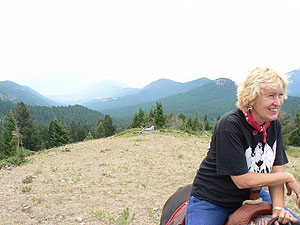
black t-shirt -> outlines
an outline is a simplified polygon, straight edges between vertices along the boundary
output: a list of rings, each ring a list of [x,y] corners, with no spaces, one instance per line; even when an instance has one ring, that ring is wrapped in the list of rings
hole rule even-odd
[[[253,135],[254,128],[247,122],[242,111],[237,109],[224,115],[217,124],[211,140],[210,147],[205,158],[202,162],[194,180],[192,190],[192,194],[198,198],[209,201],[228,209],[234,210],[241,206],[243,201],[249,198],[249,189],[239,189],[233,182],[230,175],[241,175],[249,172],[270,173],[273,166],[286,164],[288,160],[284,150],[282,140],[281,125],[279,120],[272,121],[270,125],[267,129],[267,142],[263,144],[263,135],[260,131],[255,135]]]

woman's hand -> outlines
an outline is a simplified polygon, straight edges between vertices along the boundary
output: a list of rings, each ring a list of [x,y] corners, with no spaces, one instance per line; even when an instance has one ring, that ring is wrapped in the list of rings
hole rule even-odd
[[[298,181],[295,178],[291,181],[286,183],[287,193],[287,195],[291,195],[293,191],[296,194],[297,198],[296,205],[297,203],[298,208],[300,208],[300,185]]]
[[[289,211],[284,209],[285,208],[280,208],[282,209],[277,209],[273,210],[273,214],[272,216],[273,218],[278,216],[278,221],[275,222],[276,225],[279,225],[279,223],[283,224],[287,224],[289,222],[296,222],[299,220],[293,216]]]

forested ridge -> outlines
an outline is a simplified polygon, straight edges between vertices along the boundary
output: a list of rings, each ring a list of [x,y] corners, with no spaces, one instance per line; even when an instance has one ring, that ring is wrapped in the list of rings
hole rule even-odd
[[[165,101],[168,110],[167,114],[162,102],[158,102],[148,110],[141,107],[127,120],[128,126],[116,126],[112,117],[108,114],[105,115],[94,110],[91,110],[79,105],[71,106],[48,107],[42,106],[28,106],[21,102],[16,104],[0,100],[0,116],[1,120],[0,133],[0,160],[4,160],[9,163],[18,164],[22,163],[28,151],[38,151],[68,144],[97,138],[108,137],[127,129],[134,128],[147,128],[151,127],[160,130],[176,130],[187,133],[199,135],[203,132],[209,132],[213,130],[215,124],[220,118],[225,110],[227,111],[231,110],[234,98],[232,95],[232,89],[236,86],[230,86],[220,85],[215,87],[215,95],[210,97],[210,101],[206,101],[205,97],[197,99],[197,96],[201,96],[205,94],[206,89],[195,89],[184,95],[197,102],[192,107],[206,107],[205,110],[224,107],[221,111],[209,111],[210,115],[205,113],[199,115],[197,109],[193,115],[187,113],[186,109],[190,105],[185,102],[185,98],[179,99],[180,95],[171,98],[178,98],[181,103],[182,107],[176,109],[176,113],[172,112],[172,101]],[[281,122],[285,147],[289,145],[300,146],[300,118],[299,109],[297,109],[299,98],[295,97],[290,97],[287,109],[291,108],[295,113],[294,115],[283,110],[280,113],[279,118]],[[226,104],[230,100],[232,101],[230,105]],[[177,111],[182,109],[182,113]]]
[[[90,127],[95,127],[96,123],[99,118],[104,116],[102,113],[94,110],[91,110],[87,108],[80,105],[76,105],[72,106],[52,106],[54,107],[36,106],[38,107],[29,106],[29,110],[34,118],[36,119],[34,120],[44,123],[49,124],[54,117],[61,119],[67,125],[68,125],[73,121],[79,122],[79,123],[88,125]]]
[[[14,164],[18,164],[21,163],[28,151],[37,151],[67,144],[69,143],[78,142],[89,139],[111,136],[116,133],[116,126],[113,125],[113,121],[109,115],[104,115],[98,111],[91,110],[79,105],[63,107],[37,107],[27,106],[22,102],[15,104],[8,102],[0,101],[0,113],[1,117],[0,136],[0,160],[13,158],[9,161]]]
[[[128,125],[131,120],[134,113],[138,111],[140,107],[147,111],[155,107],[156,102],[161,102],[164,107],[164,111],[167,115],[169,113],[178,114],[182,113],[187,117],[192,116],[193,118],[197,112],[200,119],[204,119],[204,116],[207,115],[209,121],[215,121],[218,116],[236,108],[235,104],[237,100],[236,93],[236,84],[228,79],[218,79],[207,83],[206,84],[190,90],[186,92],[162,98],[149,102],[121,107],[116,104],[114,108],[101,109],[102,114],[110,114],[113,118],[122,120],[123,124]],[[300,107],[300,97],[289,96],[283,105],[282,110],[289,113],[294,117],[299,109]]]
[[[36,122],[39,123],[49,124],[53,118],[61,119],[66,125],[70,125],[73,120],[82,124],[86,124],[90,127],[95,127],[96,123],[99,118],[104,116],[102,113],[94,110],[91,110],[83,106],[78,105],[70,106],[54,106],[50,107],[44,106],[32,106],[26,104],[31,114]],[[3,119],[6,114],[10,111],[16,108],[18,104],[7,101],[0,100],[0,119]]]

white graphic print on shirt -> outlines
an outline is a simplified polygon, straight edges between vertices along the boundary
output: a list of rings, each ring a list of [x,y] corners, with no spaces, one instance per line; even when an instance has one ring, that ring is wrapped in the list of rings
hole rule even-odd
[[[276,144],[277,146],[276,140],[272,148],[266,143],[263,149],[263,147],[262,143],[258,143],[254,150],[250,147],[245,151],[245,155],[249,172],[270,173],[275,159],[276,151]]]

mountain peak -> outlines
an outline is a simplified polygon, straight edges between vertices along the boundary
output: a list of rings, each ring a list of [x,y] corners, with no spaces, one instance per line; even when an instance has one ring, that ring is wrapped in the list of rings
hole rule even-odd
[[[147,89],[155,87],[160,88],[168,87],[169,85],[180,84],[179,82],[176,82],[169,79],[163,78],[158,80],[157,80],[149,84],[142,89]]]
[[[3,85],[10,85],[21,86],[23,85],[20,85],[14,82],[9,80],[4,80],[6,81],[0,81],[0,84]]]
[[[227,78],[219,78],[215,80],[214,79],[214,83],[217,85],[226,85],[232,83],[233,83],[233,81]]]

